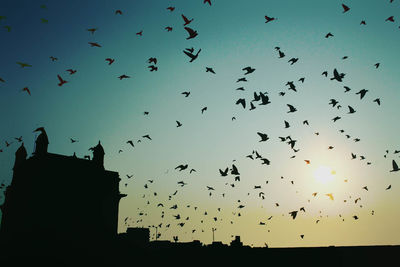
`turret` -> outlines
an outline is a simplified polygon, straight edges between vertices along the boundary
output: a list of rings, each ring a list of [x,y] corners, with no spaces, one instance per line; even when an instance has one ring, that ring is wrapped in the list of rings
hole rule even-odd
[[[94,147],[90,148],[91,151],[93,151],[93,159],[92,161],[96,163],[99,166],[103,168],[104,168],[104,155],[105,153],[103,148],[100,142],[100,140],[97,145]]]
[[[15,153],[15,161],[14,165],[13,170],[17,169],[24,161],[25,163],[25,161],[27,157],[27,152],[24,146],[24,143],[22,143],[20,147],[19,147]]]
[[[35,148],[34,155],[38,156],[47,154],[47,150],[49,142],[48,139],[46,132],[43,127],[39,127],[33,132],[39,131],[41,132],[37,138],[35,142]]]

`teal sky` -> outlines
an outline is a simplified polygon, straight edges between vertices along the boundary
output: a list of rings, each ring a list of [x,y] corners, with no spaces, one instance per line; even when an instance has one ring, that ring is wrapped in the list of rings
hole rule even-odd
[[[32,152],[35,138],[34,129],[44,126],[49,136],[49,152],[82,157],[90,154],[89,148],[100,140],[105,150],[105,168],[119,172],[121,178],[120,191],[129,195],[120,202],[120,233],[128,227],[147,227],[162,223],[160,239],[170,240],[177,234],[181,241],[200,240],[206,244],[212,241],[211,228],[216,228],[216,239],[227,243],[236,235],[241,235],[245,244],[271,247],[345,245],[400,244],[400,233],[397,228],[400,217],[400,172],[391,172],[393,159],[400,164],[399,151],[399,87],[400,1],[375,1],[371,0],[335,1],[258,0],[246,1],[212,0],[211,7],[200,0],[148,1],[39,1],[0,1],[0,32],[0,99],[1,128],[0,135],[0,182],[10,183],[15,152],[19,144],[14,138],[22,135],[28,154]],[[235,104],[239,98],[245,98],[248,106],[255,92],[268,92],[271,104],[251,110]],[[233,162],[239,169],[241,181],[235,183],[233,174],[222,178],[217,170],[231,167]],[[187,26],[197,30],[198,36],[187,41],[181,13],[193,21]],[[261,161],[245,158],[254,150],[271,161],[271,165],[261,165]],[[295,153],[277,137],[289,135],[297,140]],[[182,50],[192,47],[202,51],[192,64]],[[149,72],[147,60],[156,56],[158,71]],[[342,82],[332,81],[334,67],[345,76]],[[323,183],[317,173],[325,170],[330,181]],[[330,99],[336,99],[343,108],[337,109],[328,104]],[[249,65],[256,71],[246,76],[241,69]],[[269,140],[261,143],[257,131],[268,134]],[[304,208],[293,221],[288,212]],[[362,89],[369,90],[362,100],[355,93]],[[180,172],[174,168],[181,164],[189,164],[188,169]],[[297,88],[297,92],[288,89],[287,81],[293,81]],[[287,103],[297,107],[297,113],[288,113]],[[279,46],[286,56],[279,59],[275,46]],[[69,82],[60,87],[57,74]],[[21,68],[16,62],[29,63],[32,67]],[[300,59],[293,65],[287,62],[292,57]],[[102,47],[90,47],[89,42],[98,42]],[[265,23],[265,15],[278,19]],[[343,14],[342,2],[351,8]],[[357,111],[347,115],[349,104]],[[184,180],[188,184],[181,188],[176,182]],[[121,74],[130,75],[129,79],[118,80]],[[112,65],[107,65],[106,58],[116,59]],[[206,67],[212,67],[217,74],[206,72]],[[215,188],[210,197],[206,185]],[[335,195],[333,201],[326,197],[327,192]],[[192,92],[187,98],[182,95],[183,90]],[[245,76],[249,82],[235,82]],[[28,86],[31,96],[21,90]],[[133,140],[135,148],[127,144],[127,140]],[[66,69],[78,70],[71,76]],[[344,86],[350,87],[352,91],[344,93]],[[265,199],[259,198],[259,192],[265,192]],[[336,123],[331,120],[336,116],[342,117]],[[381,106],[372,101],[380,97]],[[165,30],[166,26],[174,27],[170,33]],[[182,127],[176,128],[176,120],[182,123]],[[289,121],[290,127],[285,129],[284,121]],[[148,133],[153,140],[142,139]],[[394,22],[384,20],[394,15]],[[88,28],[98,28],[93,35]],[[242,85],[246,91],[234,90]],[[335,36],[324,38],[329,31]],[[166,9],[170,6],[176,7],[173,12]],[[70,137],[80,141],[71,144]],[[54,63],[49,56],[59,58]],[[143,29],[143,36],[135,35]],[[328,70],[328,77],[320,75]],[[173,218],[180,213],[180,221]],[[7,148],[5,142],[14,142]],[[170,209],[176,203],[179,209]],[[351,153],[358,157],[352,161]],[[297,81],[305,76],[304,83]],[[310,126],[302,124],[307,119]],[[196,172],[188,174],[192,167]],[[114,14],[121,9],[122,15]]]

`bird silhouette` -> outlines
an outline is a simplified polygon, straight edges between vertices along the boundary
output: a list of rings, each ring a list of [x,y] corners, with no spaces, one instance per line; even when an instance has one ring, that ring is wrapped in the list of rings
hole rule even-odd
[[[298,81],[301,81],[303,84],[305,80],[305,77],[300,78]]]
[[[356,94],[360,95],[360,100],[363,99],[363,98],[368,91],[367,89],[363,89],[356,93]]]
[[[391,185],[390,185],[384,190],[388,190],[391,189]]]
[[[281,58],[285,57],[285,53],[280,50],[278,51],[279,55],[279,58]]]
[[[400,170],[395,160],[392,160],[392,167],[393,169],[389,171],[391,172],[395,172]]]
[[[148,69],[149,67],[151,72],[159,70],[157,69],[159,68],[153,65],[149,65],[151,66],[148,66]]]
[[[266,15],[264,16],[266,21],[264,22],[267,23],[278,19],[274,17],[270,17]]]
[[[250,74],[254,72],[255,70],[256,69],[251,67],[249,66],[242,69],[242,70],[247,72],[243,74],[245,75]]]
[[[115,13],[116,14],[122,15],[122,11],[120,10],[116,10]]]
[[[366,21],[364,20],[363,19],[360,23],[360,25],[366,25]]]
[[[97,28],[89,28],[91,29],[87,29],[87,31],[91,32],[93,35],[97,30]]]
[[[190,62],[192,62],[196,59],[197,59],[198,56],[201,50],[200,48],[196,54],[193,54],[194,50],[193,48],[189,49],[187,48],[186,50],[188,51],[183,51],[187,56],[191,58]]]
[[[241,98],[236,101],[236,105],[241,104],[245,110],[246,106],[246,100],[243,98]]]
[[[260,136],[261,140],[258,142],[263,142],[268,140],[269,139],[268,135],[260,132],[258,132],[256,133]]]
[[[25,87],[22,89],[22,91],[26,91],[30,96],[31,94],[31,93],[29,89],[27,88],[29,87]]]
[[[171,11],[171,12],[175,10],[175,7],[169,6],[171,7],[167,7],[167,10]]]
[[[244,82],[247,82],[247,79],[243,77],[244,78],[240,78],[235,82],[242,82],[240,81]]]
[[[136,35],[141,36],[142,36],[143,32],[143,30],[142,30],[138,32],[137,31]]]
[[[204,5],[206,3],[208,3],[211,7],[211,0],[203,0]]]
[[[292,63],[290,64],[292,65],[298,61],[298,58],[291,58],[288,62]]]
[[[285,127],[285,128],[289,128],[290,126],[290,124],[286,121],[284,121]]]
[[[108,65],[110,65],[116,60],[111,58],[107,58],[104,60],[108,61]]]
[[[206,72],[210,72],[214,74],[216,74],[214,70],[210,67],[206,67]]]
[[[186,91],[184,92],[180,93],[186,96],[184,97],[188,97],[190,94],[190,92]]]
[[[379,98],[377,98],[374,100],[372,101],[375,102],[379,105],[381,104],[379,103],[381,103]]]
[[[183,28],[187,31],[189,35],[186,39],[187,40],[194,38],[198,35],[197,31],[194,30],[188,27],[185,27]]]
[[[377,68],[376,69],[380,66],[380,63],[377,63],[373,65]]]
[[[130,144],[133,148],[134,146],[134,144],[132,140],[128,140],[126,143]]]
[[[389,17],[384,21],[386,21],[394,22],[394,16],[391,16]]]
[[[185,23],[183,25],[185,26],[189,24],[194,20],[192,19],[189,20],[186,16],[184,16],[183,14],[181,15]]]
[[[332,118],[333,122],[335,122],[340,119],[342,118],[338,116],[334,117],[333,120]]]
[[[96,42],[89,42],[90,46],[93,47],[101,47],[101,45]]]
[[[59,80],[58,86],[62,86],[64,84],[68,82],[64,80],[63,80],[61,76],[59,75],[57,75],[57,76]]]
[[[223,176],[223,177],[228,175],[229,168],[227,167],[224,171],[220,169],[219,170],[221,176]]]
[[[31,67],[33,66],[27,63],[20,62],[16,62],[17,64],[21,66],[21,68],[27,67]]]
[[[333,37],[334,35],[330,32],[326,34],[325,37],[326,38]]]
[[[74,74],[78,71],[77,70],[69,69],[65,70],[68,71],[70,75]]]
[[[323,74],[326,78],[328,74],[328,73],[329,72],[326,71],[322,72],[322,76]]]
[[[129,78],[131,77],[124,74],[122,75],[121,75],[118,77],[120,80],[128,78]]]
[[[176,121],[177,125],[176,127],[181,127],[183,125],[178,121]]]
[[[148,138],[146,139],[152,140],[150,136],[148,134],[141,137],[144,138]]]
[[[296,218],[298,211],[292,211],[288,213],[292,216],[293,220]]]
[[[348,114],[352,114],[356,112],[357,111],[353,110],[355,109],[350,106],[348,106],[349,110]]]
[[[53,56],[48,57],[53,61],[53,62],[58,60],[59,59]]]
[[[286,113],[292,113],[298,110],[293,106],[289,104],[286,105],[289,107],[289,111]]]
[[[347,5],[343,4],[342,5],[343,9],[343,13],[344,13],[350,10],[350,9]]]
[[[338,82],[342,82],[343,76],[344,78],[344,73],[339,74],[339,73],[336,68],[335,68],[333,72],[334,77],[331,78],[331,80],[337,80]]]
[[[168,31],[166,32],[170,32],[174,29],[172,27],[168,26],[164,28]]]

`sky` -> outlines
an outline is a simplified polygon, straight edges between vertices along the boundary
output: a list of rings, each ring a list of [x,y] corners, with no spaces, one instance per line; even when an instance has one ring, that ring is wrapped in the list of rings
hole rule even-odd
[[[1,127],[0,136],[0,183],[10,184],[15,151],[21,144],[14,138],[22,136],[28,154],[32,154],[36,127],[44,127],[49,137],[49,152],[82,157],[92,154],[87,150],[100,140],[105,150],[105,169],[119,172],[121,193],[129,195],[121,200],[119,209],[119,232],[125,232],[127,227],[151,227],[151,240],[155,239],[155,225],[161,240],[172,240],[175,235],[183,242],[198,240],[206,244],[212,242],[212,228],[216,228],[214,240],[228,243],[238,234],[246,245],[273,247],[379,245],[400,244],[398,225],[400,218],[400,172],[391,172],[393,159],[400,165],[398,107],[400,97],[399,85],[400,1],[335,1],[257,0],[247,1],[211,0],[211,6],[201,0],[97,1],[4,1],[0,5],[0,100]],[[249,110],[255,92],[267,95],[271,103],[266,106],[254,101],[255,110]],[[181,14],[192,20],[188,26],[199,34],[189,40]],[[192,62],[182,51],[193,47],[200,55]],[[294,150],[278,137],[288,137],[296,141]],[[342,81],[332,79],[334,69],[345,74]],[[232,163],[239,169],[240,182],[231,173]],[[253,151],[270,161],[270,165],[263,164]],[[249,66],[256,70],[246,76],[243,68]],[[241,98],[246,100],[246,109],[235,103]],[[257,132],[267,134],[269,139],[263,143]],[[362,99],[356,93],[363,89],[369,90]],[[58,75],[68,82],[59,87]],[[287,104],[293,105],[298,111],[290,113]],[[220,171],[228,167],[228,176],[221,176]],[[189,168],[180,171],[175,167],[187,164]],[[331,98],[339,102],[336,106],[328,105]],[[156,64],[147,62],[152,56],[158,60]],[[155,65],[159,70],[150,72],[149,65]],[[289,91],[290,80],[297,88]],[[299,58],[293,65],[288,61],[292,58]],[[98,43],[101,47],[91,47],[90,42]],[[31,65],[22,68],[17,61]],[[350,115],[348,105],[357,112]],[[115,59],[110,66],[105,58]],[[267,23],[265,16],[276,18]],[[206,67],[212,68],[216,74],[206,71]],[[345,13],[342,4],[351,8]],[[280,59],[278,49],[286,55]],[[298,211],[294,220],[291,211]],[[345,93],[344,85],[352,89]],[[237,81],[245,76],[247,82]],[[68,69],[77,70],[69,75]],[[122,74],[130,78],[119,79]],[[0,204],[5,200],[1,193]],[[152,140],[142,137],[148,134]]]

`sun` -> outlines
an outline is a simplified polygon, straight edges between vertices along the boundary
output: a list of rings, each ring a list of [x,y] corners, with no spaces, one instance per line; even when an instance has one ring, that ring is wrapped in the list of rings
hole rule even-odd
[[[319,166],[314,172],[314,176],[317,182],[318,181],[320,183],[325,184],[330,182],[334,180],[335,171],[333,171],[330,167],[326,166]]]

